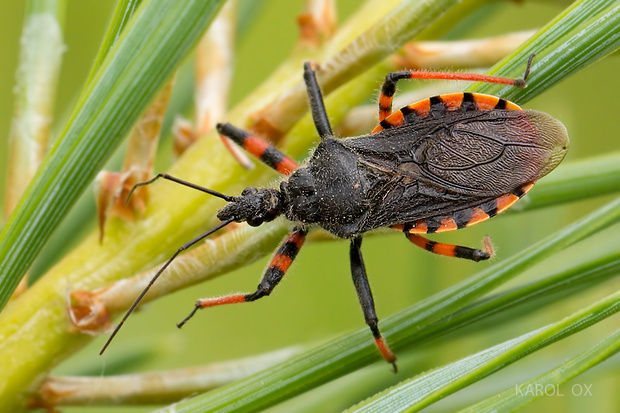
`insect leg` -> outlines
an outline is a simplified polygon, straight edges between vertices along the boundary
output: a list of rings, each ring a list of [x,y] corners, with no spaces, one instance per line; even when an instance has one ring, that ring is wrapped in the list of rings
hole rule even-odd
[[[417,246],[435,254],[472,260],[477,262],[483,260],[488,260],[492,255],[492,248],[489,241],[485,239],[485,251],[462,246],[455,245],[436,242],[417,234],[412,234],[406,231],[402,231],[406,234],[407,239]]]
[[[399,80],[408,79],[425,79],[448,80],[454,80],[477,81],[487,83],[507,84],[522,88],[526,87],[526,79],[529,74],[534,55],[530,55],[528,61],[526,70],[523,77],[514,79],[466,73],[431,72],[427,71],[413,71],[413,70],[388,73],[381,89],[379,99],[379,121],[382,121],[392,113],[392,103],[396,88],[396,84]]]
[[[200,309],[219,305],[249,302],[254,301],[270,294],[277,284],[281,281],[303,244],[307,233],[305,229],[295,228],[285,239],[276,252],[262,278],[255,292],[246,294],[236,294],[213,298],[202,299],[196,300],[195,307],[187,317],[176,325],[180,328]]]
[[[358,298],[361,305],[365,320],[367,324],[370,328],[374,337],[376,346],[384,359],[393,365],[394,372],[397,372],[396,357],[389,348],[385,340],[382,336],[378,328],[378,319],[375,310],[374,302],[361,252],[361,248],[362,237],[357,237],[351,240],[350,251],[350,258],[352,275]]]
[[[218,133],[232,140],[248,152],[266,165],[271,167],[284,175],[288,175],[298,168],[298,164],[293,160],[281,152],[264,140],[251,134],[244,130],[236,127],[228,123],[218,123],[216,126]]]
[[[316,78],[315,72],[313,71],[309,62],[304,62],[304,80],[306,84],[310,107],[314,123],[318,133],[321,138],[329,137],[333,136],[332,130],[329,121],[326,111],[321,91]]]

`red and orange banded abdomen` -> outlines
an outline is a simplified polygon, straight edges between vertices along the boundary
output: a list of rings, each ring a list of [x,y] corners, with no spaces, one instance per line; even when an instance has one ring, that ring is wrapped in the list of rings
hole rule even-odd
[[[512,192],[483,203],[478,206],[467,208],[457,211],[451,216],[441,216],[418,220],[411,223],[392,225],[393,229],[411,234],[421,234],[447,232],[477,224],[505,211],[515,203],[533,187],[534,182],[522,185]]]
[[[406,123],[406,119],[411,117],[412,114],[419,118],[423,118],[429,115],[434,106],[443,106],[444,111],[486,111],[495,109],[514,110],[523,110],[519,106],[507,100],[490,95],[475,93],[458,92],[454,93],[440,95],[425,99],[406,106],[396,111],[385,118],[373,129],[371,133],[376,133],[389,128],[400,126]],[[383,95],[380,99],[380,105],[386,102],[382,102]]]

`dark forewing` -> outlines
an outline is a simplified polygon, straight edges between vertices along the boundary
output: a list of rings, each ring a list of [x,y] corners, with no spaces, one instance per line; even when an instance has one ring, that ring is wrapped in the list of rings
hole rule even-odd
[[[369,212],[364,225],[364,230],[438,216],[445,216],[465,208],[471,208],[510,192],[524,184],[538,179],[542,168],[547,164],[554,145],[540,138],[539,133],[528,117],[529,111],[499,110],[467,112],[447,112],[436,118],[429,116],[422,122],[407,124],[366,136],[342,140],[344,145],[359,155],[359,170],[366,177]]]

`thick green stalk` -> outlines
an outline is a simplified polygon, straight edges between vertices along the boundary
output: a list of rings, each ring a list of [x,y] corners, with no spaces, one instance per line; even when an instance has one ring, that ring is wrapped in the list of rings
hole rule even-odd
[[[535,274],[540,274],[541,278],[533,277],[535,281],[493,295],[472,303],[434,323],[418,330],[415,339],[416,346],[439,337],[445,338],[442,345],[449,345],[449,341],[458,341],[463,334],[452,334],[446,337],[447,334],[477,322],[496,315],[492,323],[487,322],[481,326],[473,326],[461,332],[466,334],[494,328],[498,324],[511,323],[525,315],[542,308],[548,308],[572,295],[581,294],[585,291],[615,277],[620,269],[620,251],[616,251],[605,239],[596,241],[605,245],[596,249],[598,254],[593,256],[587,253],[578,253],[573,264],[548,275],[543,271],[538,270]],[[372,375],[371,371],[361,375],[357,374],[357,379],[346,387],[353,393],[366,385],[364,382],[369,379],[368,374]],[[401,371],[410,371],[415,368],[406,356],[399,364]],[[319,405],[323,405],[329,397],[316,400],[317,405],[314,411],[320,411]],[[375,378],[376,383],[374,388],[384,382],[385,378],[379,379]],[[376,366],[383,370],[387,370],[383,364]],[[315,406],[305,406],[311,411]],[[169,385],[176,386],[174,379]],[[114,395],[108,396],[116,402]],[[333,388],[329,392],[338,391]],[[187,260],[190,265],[192,260]]]
[[[103,64],[90,85],[83,101],[77,106],[58,142],[47,158],[3,232],[0,242],[0,305],[4,303],[38,251],[81,192],[88,185],[151,99],[168,79],[180,61],[199,38],[214,16],[222,2],[217,0],[176,2],[152,0],[140,8]],[[21,347],[21,355],[4,357],[0,390],[0,410],[10,411],[24,402],[22,391],[42,372],[47,370],[63,354],[68,354],[83,338],[68,333],[61,295],[71,283],[64,274],[60,280],[35,292],[31,290],[26,293],[36,303],[29,308],[15,303],[13,314],[2,314],[3,340],[0,344],[0,352],[14,346]],[[29,337],[11,335],[26,324],[38,322],[47,327],[31,330]],[[43,310],[30,318],[27,314],[33,309]],[[88,257],[83,257],[82,267],[87,271]],[[53,298],[55,304],[48,307],[44,306]],[[29,350],[24,350],[27,345],[34,346]]]
[[[66,0],[57,0],[27,1],[26,13],[21,40],[21,50],[16,78],[14,114],[9,135],[9,149],[7,179],[4,206],[5,219],[10,215],[43,160],[48,148],[56,94],[56,88],[65,47],[63,39],[63,29]]]

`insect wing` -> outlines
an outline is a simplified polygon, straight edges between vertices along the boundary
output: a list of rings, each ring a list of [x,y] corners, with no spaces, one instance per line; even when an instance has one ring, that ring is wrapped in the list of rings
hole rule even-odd
[[[555,168],[564,157],[568,143],[567,131],[562,124],[548,114],[529,110],[490,110],[470,112],[446,112],[439,118],[428,117],[422,122],[407,124],[363,137],[346,140],[346,145],[359,154],[360,169],[369,183],[368,188],[369,204],[377,206],[366,224],[367,229],[441,216],[449,216],[460,211],[473,208],[519,190],[524,185],[532,183]]]
[[[417,175],[419,180],[438,187],[445,191],[481,197],[492,197],[507,193],[525,183],[535,181],[558,165],[566,151],[565,128],[563,135],[559,127],[549,133],[549,126],[564,126],[557,122],[550,122],[551,117],[541,112],[529,111],[513,111],[495,110],[471,114],[449,113],[444,116],[443,123],[438,126],[429,134],[418,140],[409,152],[409,159],[403,159],[394,172],[406,175]]]

